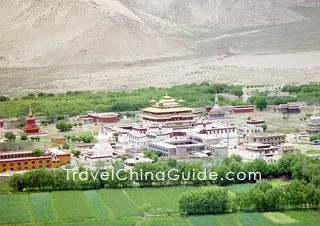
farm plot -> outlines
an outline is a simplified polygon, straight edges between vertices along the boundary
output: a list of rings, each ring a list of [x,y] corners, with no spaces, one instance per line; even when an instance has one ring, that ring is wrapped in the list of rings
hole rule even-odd
[[[64,223],[55,223],[49,224],[51,226],[92,226],[136,226],[138,221],[139,220],[127,219],[115,219],[111,220],[86,220],[74,222]],[[38,224],[38,226],[43,226],[48,225],[48,224],[43,223],[45,224]]]
[[[170,216],[172,217],[155,217],[150,219],[146,221],[142,224],[139,225],[146,226],[192,226],[192,224],[188,222],[188,218],[184,217]]]
[[[134,203],[126,193],[124,190],[113,190],[107,189],[109,190],[101,190],[97,191],[97,193],[100,197],[106,207],[110,208],[110,209],[113,215],[117,217],[132,216],[137,216],[142,215],[141,211],[138,210],[138,206]]]
[[[93,211],[87,202],[87,201],[83,193],[83,192],[76,191],[68,192],[62,191],[58,191],[60,192],[53,192],[51,193],[51,197],[53,205],[53,207],[57,215],[57,219],[62,220],[66,220],[85,219],[91,218],[95,217]]]
[[[276,223],[277,224],[288,224],[297,223],[298,221],[283,213],[277,212],[266,212],[268,213],[263,213],[263,216],[268,219],[272,222]]]
[[[55,220],[56,218],[54,211],[51,205],[50,196],[50,194],[48,193],[33,193],[29,195],[30,199],[32,214],[35,220],[41,222]]]
[[[220,225],[219,221],[218,220],[215,216],[211,215],[203,215],[201,216],[196,216],[190,217],[190,219],[191,223],[195,226],[201,226],[216,225]]]
[[[251,225],[267,226],[272,225],[272,222],[267,220],[268,219],[264,217],[262,213],[239,213],[236,215],[238,220],[240,221],[243,226],[253,226]]]
[[[246,191],[254,187],[256,185],[253,183],[249,183],[245,184],[237,184],[230,186],[225,187],[230,191],[234,193],[239,192]]]
[[[178,207],[176,202],[164,194],[160,189],[149,188],[146,188],[142,189],[128,189],[124,190],[133,201],[140,207],[145,211],[150,214],[160,214],[178,212]]]
[[[107,208],[104,204],[100,198],[97,194],[96,191],[85,191],[84,194],[87,199],[88,202],[94,211],[97,217],[104,218],[109,216],[110,214]]]
[[[0,217],[0,224],[2,224],[30,222],[28,199],[27,195],[12,195],[8,194],[10,195],[0,195],[0,202],[1,206]]]
[[[320,215],[319,211],[308,210],[304,211],[303,210],[301,211],[288,211],[284,212],[285,214],[298,221],[299,221],[300,224],[298,225],[318,226],[320,221]]]
[[[240,221],[237,218],[236,214],[224,214],[222,215],[218,215],[214,216],[220,224],[221,225],[229,226],[230,225],[242,225]]]
[[[160,188],[159,190],[168,197],[172,200],[177,203],[179,198],[181,194],[188,191],[193,191],[201,189],[198,187],[169,187],[167,188]]]

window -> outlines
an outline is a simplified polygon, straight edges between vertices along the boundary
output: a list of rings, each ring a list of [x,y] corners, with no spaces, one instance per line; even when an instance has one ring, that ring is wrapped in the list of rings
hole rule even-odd
[[[21,170],[21,167],[18,167],[18,170]]]
[[[35,161],[32,161],[32,164],[35,164]]]
[[[18,162],[19,167],[21,164],[21,162]]]
[[[10,162],[10,166],[13,166],[15,164],[11,163]]]
[[[42,164],[42,160],[40,160],[39,163]]]
[[[25,168],[26,171],[28,168],[28,166],[23,167]]]
[[[6,164],[3,164],[3,167],[6,167]]]
[[[15,170],[13,169],[15,168],[10,168],[11,171]]]

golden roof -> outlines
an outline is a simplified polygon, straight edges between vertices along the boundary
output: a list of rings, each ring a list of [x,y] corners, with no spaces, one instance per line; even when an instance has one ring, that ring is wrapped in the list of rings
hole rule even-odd
[[[152,106],[144,109],[141,109],[146,112],[155,113],[169,113],[176,112],[176,113],[180,112],[184,112],[188,111],[192,112],[194,110],[191,108],[187,108],[183,106],[184,104],[184,100],[180,99],[181,100],[177,100],[171,97],[167,94],[164,97],[157,102],[153,99],[150,101],[149,102],[151,105]]]
[[[158,100],[160,101],[155,103],[152,105],[152,107],[157,108],[163,109],[170,108],[177,108],[181,107],[181,103],[183,102],[182,100],[176,101],[177,100],[167,95],[165,95],[162,99]],[[153,101],[150,101],[151,104],[154,100],[151,100]]]

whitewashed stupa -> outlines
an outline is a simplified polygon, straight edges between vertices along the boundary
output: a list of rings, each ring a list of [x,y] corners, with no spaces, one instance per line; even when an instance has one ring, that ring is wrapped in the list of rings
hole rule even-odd
[[[104,133],[104,128],[102,123],[99,133],[99,134],[97,137],[97,142],[93,148],[92,151],[93,154],[87,156],[86,158],[89,160],[103,160],[110,159],[113,155],[114,150],[108,141],[109,140],[108,136]]]

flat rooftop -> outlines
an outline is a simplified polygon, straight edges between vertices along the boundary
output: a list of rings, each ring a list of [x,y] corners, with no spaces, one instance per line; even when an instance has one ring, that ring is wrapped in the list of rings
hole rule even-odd
[[[281,136],[282,137],[286,137],[286,135],[284,134],[256,134],[249,136],[252,138],[264,138],[273,137],[277,137]]]
[[[13,151],[10,151],[0,152],[0,155],[4,155],[17,154],[31,154],[32,152],[33,151],[23,150],[17,150]]]
[[[4,162],[21,161],[25,161],[36,160],[47,160],[52,158],[52,156],[50,155],[46,156],[34,157],[23,157],[17,158],[1,159],[0,161],[1,163]]]

